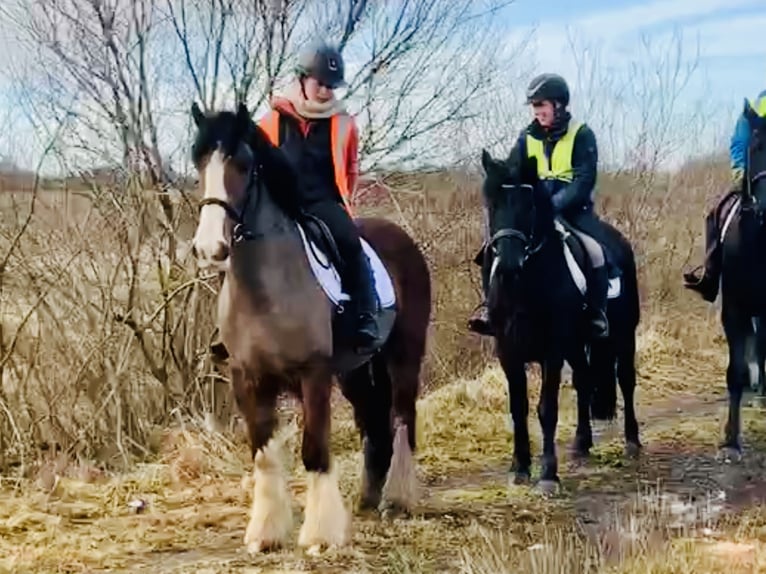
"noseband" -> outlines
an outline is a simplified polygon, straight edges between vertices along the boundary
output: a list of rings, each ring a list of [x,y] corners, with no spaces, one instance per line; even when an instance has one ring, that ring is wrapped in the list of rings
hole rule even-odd
[[[253,188],[261,183],[261,179],[259,176],[257,162],[254,162],[252,167],[248,173],[248,178],[245,187],[245,198],[240,212],[227,201],[214,197],[208,197],[202,198],[198,204],[198,212],[200,213],[205,206],[211,205],[215,205],[223,208],[230,219],[235,223],[232,233],[232,242],[237,243],[243,241],[255,239],[258,235],[248,229],[245,220],[246,215]],[[258,193],[256,202],[260,201],[260,193]]]

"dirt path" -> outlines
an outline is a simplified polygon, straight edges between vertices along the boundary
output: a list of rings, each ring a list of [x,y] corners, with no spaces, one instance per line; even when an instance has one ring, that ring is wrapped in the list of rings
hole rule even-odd
[[[239,485],[239,477],[189,484],[188,488],[173,493],[161,492],[155,506],[142,516],[123,511],[97,519],[71,515],[64,523],[73,541],[65,544],[89,545],[104,555],[100,570],[72,559],[65,567],[38,571],[196,573],[257,572],[433,572],[459,571],[462,550],[479,539],[481,528],[507,533],[504,544],[524,549],[538,543],[550,526],[575,525],[598,541],[618,529],[614,509],[634,507],[645,493],[659,486],[666,499],[654,496],[650,505],[664,504],[683,529],[711,523],[723,512],[736,512],[766,499],[766,420],[761,411],[745,407],[744,459],[738,464],[720,464],[716,459],[716,444],[726,407],[725,396],[677,395],[661,402],[638,404],[644,452],[636,462],[622,456],[622,422],[595,427],[595,445],[590,462],[576,467],[566,461],[566,446],[573,432],[568,420],[562,424],[559,440],[561,491],[554,499],[544,499],[526,487],[507,487],[510,451],[445,476],[446,471],[434,467],[423,475],[422,503],[413,517],[384,523],[373,516],[355,515],[353,547],[312,558],[291,548],[253,559],[243,553],[242,538],[247,519],[248,502]],[[561,405],[573,404],[572,389],[562,391]],[[356,492],[356,478],[346,478],[345,492]],[[540,432],[533,416],[529,425],[533,435]],[[295,519],[298,525],[303,517],[296,504]],[[299,496],[302,488],[296,479],[293,492]],[[51,514],[62,514],[60,510],[49,509]],[[358,465],[358,456],[348,464]]]

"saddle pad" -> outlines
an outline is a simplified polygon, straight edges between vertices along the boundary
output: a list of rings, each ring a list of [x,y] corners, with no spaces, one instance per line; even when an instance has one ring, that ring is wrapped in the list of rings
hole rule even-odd
[[[313,273],[328,298],[336,305],[350,300],[350,296],[342,290],[340,277],[334,265],[330,264],[328,258],[313,241],[310,241],[301,225],[297,225],[303,242],[305,251]],[[361,241],[365,253],[369,257],[374,277],[375,288],[382,308],[388,308],[394,306],[396,299],[395,291],[392,280],[383,263],[373,248],[363,237]]]
[[[725,238],[728,229],[733,219],[734,215],[738,212],[740,205],[741,201],[741,197],[737,196],[730,206],[726,215],[723,226],[722,225],[720,236],[720,241],[723,242]]]
[[[568,244],[565,239],[570,234],[559,221],[554,221],[555,227],[561,236],[565,258],[568,267],[573,280],[581,294],[585,295],[587,291],[587,280],[584,271],[578,263]],[[616,299],[621,293],[621,277],[618,276],[609,280],[608,290],[607,295],[608,299]]]

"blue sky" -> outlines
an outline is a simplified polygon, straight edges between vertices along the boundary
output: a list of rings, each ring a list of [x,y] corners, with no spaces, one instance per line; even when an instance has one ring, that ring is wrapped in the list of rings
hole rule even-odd
[[[561,73],[570,81],[573,93],[572,109],[596,128],[602,140],[606,137],[605,131],[613,120],[604,116],[619,114],[635,118],[643,112],[635,94],[629,103],[616,94],[616,85],[628,82],[635,91],[647,87],[654,97],[666,91],[652,73],[659,68],[658,62],[665,58],[666,81],[675,46],[680,42],[685,66],[698,62],[668,115],[679,133],[694,123],[694,131],[675,142],[675,165],[691,155],[728,145],[728,136],[745,97],[755,98],[766,86],[766,3],[762,0],[651,0],[647,2],[632,0],[548,0],[542,3],[531,0],[518,0],[503,10],[506,40],[516,45],[534,29],[531,42],[519,57],[534,64],[533,72],[550,71]],[[596,87],[589,89],[578,73],[588,75],[588,62],[594,62],[593,55],[582,58],[585,45],[599,57],[595,67]],[[582,64],[578,65],[568,40],[568,34],[575,39]],[[651,57],[640,49],[642,36],[652,44]],[[652,117],[657,124],[658,103],[645,104],[653,109]],[[599,82],[616,84],[611,91],[601,86]],[[624,118],[620,129],[628,130],[632,128]],[[628,136],[622,147],[628,149],[632,145]],[[618,160],[627,152],[624,148],[614,159]],[[520,85],[515,91],[521,92],[524,86]]]
[[[682,32],[684,55],[688,61],[694,57],[698,41],[700,49],[699,65],[669,114],[677,132],[687,130],[692,123],[705,125],[679,137],[684,140],[675,146],[676,156],[680,158],[726,145],[736,115],[745,97],[754,97],[766,87],[766,6],[764,0],[593,0],[517,0],[498,15],[500,30],[499,41],[513,48],[532,32],[532,41],[517,55],[525,71],[508,88],[509,107],[519,112],[513,124],[527,122],[529,113],[518,103],[530,74],[542,71],[557,71],[569,79],[573,89],[573,111],[594,127],[601,142],[623,138],[613,160],[618,161],[632,147],[631,130],[635,130],[642,110],[635,93],[631,102],[616,88],[628,79],[639,90],[642,79],[630,66],[643,67],[643,81],[655,82],[651,75],[654,64],[639,50],[641,34],[651,39],[657,59],[671,52],[673,31]],[[30,134],[8,129],[0,131],[0,155],[10,150],[17,154],[29,141]],[[0,51],[7,61],[25,56],[12,42],[0,22]],[[585,65],[578,65],[567,40],[567,32],[574,34],[580,53],[585,46],[599,57],[595,67],[592,54],[584,58]],[[5,115],[10,87],[3,75],[3,62],[0,62],[0,127]],[[587,88],[582,72],[596,76],[595,87]],[[657,85],[648,84],[649,92],[663,93]],[[615,115],[622,116],[619,128],[615,128]],[[22,152],[21,163],[28,164]],[[515,124],[509,133],[520,127]]]
[[[690,57],[698,37],[701,49],[700,68],[706,73],[711,96],[720,102],[729,101],[738,105],[737,100],[747,96],[753,97],[761,90],[766,89],[766,3],[761,0],[657,0],[646,2],[631,0],[550,0],[542,3],[532,0],[518,0],[505,10],[509,33],[513,35],[522,34],[532,26],[537,26],[536,53],[543,68],[559,69],[564,73],[571,72],[571,60],[566,55],[565,41],[567,27],[575,30],[584,37],[615,51],[615,61],[622,53],[634,51],[639,34],[643,33],[657,39],[665,37],[675,29],[681,30],[688,44]]]

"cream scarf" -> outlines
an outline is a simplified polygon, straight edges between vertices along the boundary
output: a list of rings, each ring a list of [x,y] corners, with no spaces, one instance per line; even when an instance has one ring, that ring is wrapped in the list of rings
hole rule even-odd
[[[282,97],[291,102],[298,114],[307,119],[317,119],[328,118],[338,113],[346,112],[344,103],[334,97],[326,102],[318,102],[305,99],[303,95],[300,82],[296,80],[288,85]]]

